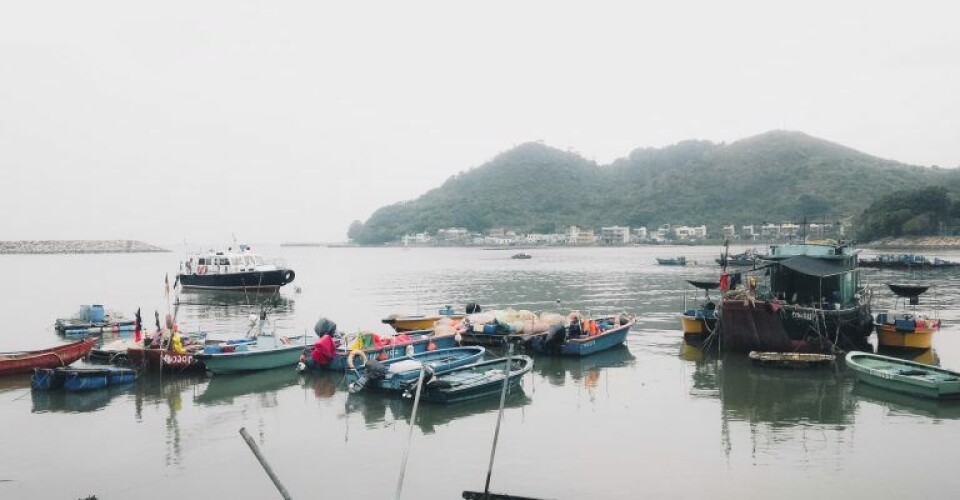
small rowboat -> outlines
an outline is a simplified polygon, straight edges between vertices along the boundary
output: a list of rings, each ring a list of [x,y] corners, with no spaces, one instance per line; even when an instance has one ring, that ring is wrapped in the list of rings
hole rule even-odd
[[[31,380],[33,389],[42,390],[49,390],[62,388],[71,391],[81,391],[98,389],[113,385],[117,385],[134,382],[137,378],[137,372],[131,369],[114,367],[92,368],[78,368],[58,367],[49,369],[36,368]]]
[[[657,264],[667,266],[686,266],[687,262],[685,256],[678,256],[680,257],[668,258],[656,258]]]
[[[348,371],[347,376],[351,383],[349,387],[351,392],[358,392],[366,387],[389,391],[399,391],[419,377],[421,367],[426,366],[428,370],[434,374],[440,374],[455,368],[474,363],[480,360],[486,351],[484,347],[473,346],[467,347],[440,349],[387,360],[383,362],[368,361],[363,368]]]
[[[509,371],[508,390],[513,390],[518,386],[523,375],[531,371],[533,366],[533,359],[524,355],[510,357],[510,365],[507,371],[507,358],[500,358],[452,369],[437,375],[429,381],[425,380],[420,396],[422,400],[440,403],[453,403],[500,394],[504,381],[505,372]],[[416,390],[416,379],[406,389],[408,395],[412,397]]]
[[[535,352],[568,356],[586,356],[622,345],[636,320],[628,316],[613,316],[597,318],[586,322],[583,328],[576,328],[583,331],[582,335],[570,336],[570,332],[574,329],[569,326],[554,328],[546,333],[528,337],[527,346]],[[590,328],[585,327],[590,324]]]
[[[846,356],[846,365],[854,371],[861,382],[889,390],[917,396],[935,399],[960,399],[960,372],[922,364],[897,358],[856,351],[851,351]]]
[[[36,368],[52,368],[60,366],[66,366],[83,357],[94,347],[97,341],[94,337],[47,349],[6,353],[0,354],[0,376],[26,373],[30,373]]]
[[[771,352],[751,351],[748,356],[755,364],[763,366],[770,366],[786,368],[807,368],[826,365],[835,362],[835,356],[827,354],[806,353],[792,352]]]

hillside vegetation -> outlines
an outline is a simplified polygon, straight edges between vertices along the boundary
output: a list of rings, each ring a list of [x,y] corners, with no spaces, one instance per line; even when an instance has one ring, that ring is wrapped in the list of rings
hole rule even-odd
[[[857,215],[879,198],[898,190],[934,185],[960,186],[960,179],[954,171],[908,165],[881,159],[798,132],[776,131],[727,144],[717,144],[705,141],[687,141],[663,148],[642,148],[604,167],[577,155],[536,143],[526,143],[501,154],[485,164],[455,176],[416,199],[380,208],[364,223],[353,223],[348,236],[358,243],[375,244],[396,240],[406,234],[457,226],[480,232],[497,226],[524,232],[555,232],[571,225],[597,228],[609,225],[647,226],[651,228],[661,224],[747,224],[773,221],[830,218]]]

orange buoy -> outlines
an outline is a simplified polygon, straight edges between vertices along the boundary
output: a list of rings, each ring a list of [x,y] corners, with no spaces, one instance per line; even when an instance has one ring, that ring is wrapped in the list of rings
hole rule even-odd
[[[437,347],[434,342],[430,341],[428,344],[427,349],[429,351],[433,351],[437,349]]]

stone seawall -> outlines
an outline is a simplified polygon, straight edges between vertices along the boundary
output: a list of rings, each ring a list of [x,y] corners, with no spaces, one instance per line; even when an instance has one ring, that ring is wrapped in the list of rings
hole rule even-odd
[[[859,245],[862,247],[876,249],[909,249],[924,250],[947,249],[960,249],[960,237],[954,236],[930,236],[926,237],[914,237],[886,238]]]
[[[169,250],[134,240],[18,240],[16,241],[0,241],[0,254],[64,254],[87,253],[140,253],[169,252]]]

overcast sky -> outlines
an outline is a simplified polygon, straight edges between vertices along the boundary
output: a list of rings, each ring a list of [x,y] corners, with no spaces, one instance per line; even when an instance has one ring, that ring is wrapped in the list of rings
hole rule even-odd
[[[640,3],[487,1],[479,2],[282,2],[230,0],[190,2],[5,1],[0,10],[0,239],[134,238],[152,242],[228,242],[234,233],[245,242],[341,241],[351,220],[364,220],[379,206],[411,198],[519,143],[536,140],[606,163],[638,147],[661,146],[692,138],[726,142],[779,128],[798,130],[878,156],[914,164],[960,166],[960,23],[951,2],[840,2],[659,2],[655,8]]]

